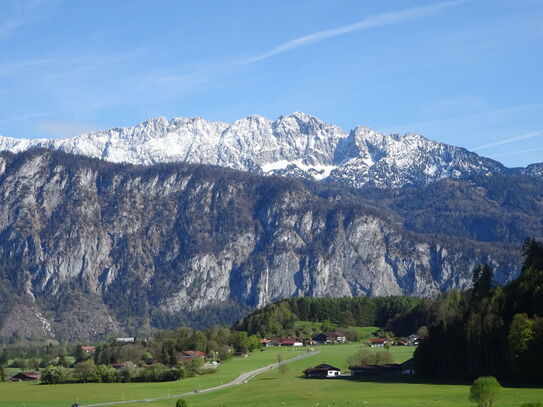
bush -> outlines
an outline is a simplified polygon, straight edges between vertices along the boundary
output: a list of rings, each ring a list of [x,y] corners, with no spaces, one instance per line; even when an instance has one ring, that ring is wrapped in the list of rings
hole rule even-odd
[[[178,399],[176,402],[176,407],[188,407],[188,402],[187,404],[186,400],[182,399]]]
[[[498,396],[501,391],[501,386],[495,377],[489,376],[483,376],[485,377],[480,377],[474,381],[471,387],[470,392],[470,401],[476,402],[479,407],[491,407],[493,402],[497,399]]]
[[[49,366],[43,370],[41,378],[41,383],[46,384],[60,384],[64,383],[68,380],[69,376],[69,369],[61,366]]]
[[[179,373],[179,378],[182,379],[186,378],[187,376],[187,371],[183,365],[179,365],[178,367]]]

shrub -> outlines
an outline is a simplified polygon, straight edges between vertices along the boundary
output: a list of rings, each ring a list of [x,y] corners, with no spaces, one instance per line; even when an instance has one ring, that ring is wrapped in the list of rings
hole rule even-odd
[[[187,404],[186,400],[182,399],[178,399],[176,402],[176,407],[188,407],[188,402]]]
[[[470,401],[476,402],[479,407],[492,407],[492,403],[496,400],[498,396],[501,391],[501,386],[495,377],[489,376],[483,376],[485,377],[480,377],[474,381],[471,387],[470,392]]]

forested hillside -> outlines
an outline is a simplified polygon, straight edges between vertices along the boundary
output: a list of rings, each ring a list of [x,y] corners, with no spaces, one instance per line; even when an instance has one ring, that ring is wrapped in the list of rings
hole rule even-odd
[[[473,288],[464,293],[450,292],[431,305],[422,304],[398,318],[413,321],[419,318],[419,323],[426,322],[429,326],[429,337],[420,345],[415,354],[417,373],[429,377],[460,378],[471,378],[487,375],[491,375],[502,378],[516,378],[527,382],[543,380],[543,278],[543,244],[534,240],[527,240],[524,245],[524,262],[520,276],[514,281],[502,287],[492,284],[492,270],[486,266],[481,266],[474,271]]]
[[[325,322],[341,325],[345,327],[352,326],[373,326],[384,327],[390,319],[397,315],[412,309],[424,300],[415,297],[399,296],[391,296],[389,297],[363,298],[316,298],[312,297],[292,298],[274,303],[252,313],[236,323],[234,328],[264,337],[277,336],[293,333],[296,320],[304,321]]]

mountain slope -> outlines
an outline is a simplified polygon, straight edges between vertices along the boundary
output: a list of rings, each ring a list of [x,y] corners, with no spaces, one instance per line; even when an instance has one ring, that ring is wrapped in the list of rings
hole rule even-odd
[[[281,116],[275,122],[256,115],[231,123],[211,122],[201,118],[177,118],[170,120],[162,117],[144,122],[134,127],[113,129],[85,134],[71,139],[43,139],[31,140],[0,137],[0,150],[18,152],[37,147],[60,150],[119,163],[150,164],[173,162],[208,164],[264,174],[274,174],[337,182],[356,187],[368,185],[382,188],[399,187],[410,185],[423,185],[445,178],[461,178],[474,175],[521,173],[532,176],[542,177],[541,165],[532,165],[525,169],[508,169],[499,163],[464,149],[432,141],[416,134],[394,135],[381,134],[364,127],[358,127],[348,134],[336,126],[325,123],[313,116],[302,113],[295,113],[288,116]]]
[[[129,333],[145,333],[153,326],[170,326],[199,312],[202,318],[220,309],[231,309],[230,319],[238,318],[240,310],[264,305],[274,300],[292,296],[350,296],[403,294],[430,296],[449,288],[465,288],[470,284],[472,266],[485,261],[495,268],[498,281],[507,281],[517,272],[518,246],[499,242],[480,243],[462,238],[411,232],[404,227],[402,218],[394,210],[383,207],[377,199],[367,199],[348,190],[292,179],[259,176],[217,167],[183,164],[162,164],[148,167],[118,164],[45,150],[33,150],[15,155],[0,153],[0,253],[12,266],[4,268],[1,288],[14,294],[1,320],[0,336],[39,334],[70,338],[96,337],[120,330]]]

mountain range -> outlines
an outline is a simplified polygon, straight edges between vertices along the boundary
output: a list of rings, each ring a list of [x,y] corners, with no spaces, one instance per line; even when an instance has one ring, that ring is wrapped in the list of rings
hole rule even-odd
[[[412,133],[390,135],[376,132],[366,127],[357,127],[348,134],[338,127],[324,122],[313,116],[297,112],[274,121],[255,115],[228,124],[221,122],[211,122],[201,118],[175,118],[171,120],[161,117],[144,122],[134,127],[120,128],[94,132],[67,139],[21,139],[0,137],[0,150],[18,152],[37,147],[59,150],[115,162],[147,165],[170,162],[183,162],[214,165],[258,173],[301,177],[328,182],[339,182],[353,187],[372,186],[383,188],[395,188],[407,185],[424,185],[443,178],[460,178],[473,175],[508,174],[521,174],[543,177],[543,164],[535,164],[525,168],[508,169],[498,162],[478,155],[465,149],[433,141]]]
[[[108,130],[62,140],[36,140],[0,139],[0,160],[0,296],[4,299],[0,313],[0,337],[30,338],[47,336],[75,340],[103,337],[116,333],[143,335],[154,329],[186,324],[200,326],[233,321],[246,311],[289,296],[352,296],[399,295],[434,296],[447,289],[468,289],[474,265],[484,262],[494,267],[497,284],[511,280],[518,272],[519,247],[524,237],[543,238],[543,183],[541,163],[521,169],[511,169],[467,150],[430,141],[418,135],[384,135],[359,127],[347,134],[308,115],[297,113],[272,122],[256,115],[229,125],[197,119],[154,119],[132,128]]]

